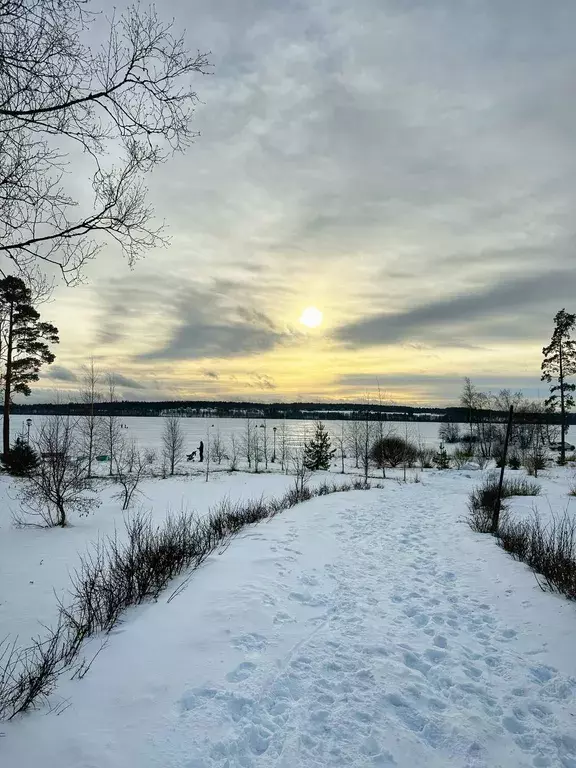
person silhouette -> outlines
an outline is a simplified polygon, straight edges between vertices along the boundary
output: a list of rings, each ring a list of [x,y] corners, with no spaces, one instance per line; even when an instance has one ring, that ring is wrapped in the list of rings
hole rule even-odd
[[[202,440],[201,439],[199,446],[199,462],[203,462],[204,450],[204,444]]]

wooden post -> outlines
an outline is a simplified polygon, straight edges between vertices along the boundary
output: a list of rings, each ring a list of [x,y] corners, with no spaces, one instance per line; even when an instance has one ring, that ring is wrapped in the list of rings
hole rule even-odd
[[[513,417],[513,407],[511,404],[509,412],[507,427],[503,452],[502,461],[498,489],[498,493],[494,511],[493,512],[491,532],[494,534],[498,531],[499,519],[501,508],[501,502],[504,477],[509,442]]]

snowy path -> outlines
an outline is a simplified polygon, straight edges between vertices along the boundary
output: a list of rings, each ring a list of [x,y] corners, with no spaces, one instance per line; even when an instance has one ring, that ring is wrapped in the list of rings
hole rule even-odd
[[[539,590],[531,573],[497,549],[488,537],[474,536],[459,520],[464,500],[462,493],[443,494],[441,487],[391,484],[386,490],[321,498],[254,528],[206,567],[176,601],[147,607],[117,634],[85,680],[63,687],[75,703],[59,718],[32,716],[10,727],[0,747],[8,750],[8,765],[72,768],[153,768],[228,768],[340,766],[556,766],[576,768],[576,664],[573,648],[576,625],[575,607]]]

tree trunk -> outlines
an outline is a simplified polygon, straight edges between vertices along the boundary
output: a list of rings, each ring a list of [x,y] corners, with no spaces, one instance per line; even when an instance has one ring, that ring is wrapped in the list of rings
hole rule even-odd
[[[563,366],[563,359],[562,344],[560,341],[559,350],[559,373],[560,395],[561,425],[561,447],[560,460],[563,466],[565,463],[565,434],[566,430],[565,415],[564,379]]]
[[[63,502],[59,501],[56,504],[58,514],[57,525],[60,527],[66,527],[66,514]]]
[[[8,457],[10,450],[10,410],[12,382],[12,365],[13,343],[13,325],[14,305],[11,303],[8,324],[8,334],[6,356],[5,391],[4,396],[3,427],[3,456]]]

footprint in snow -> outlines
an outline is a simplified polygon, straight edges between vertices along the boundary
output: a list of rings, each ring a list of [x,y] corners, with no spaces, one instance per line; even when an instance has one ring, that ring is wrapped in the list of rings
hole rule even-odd
[[[273,623],[277,625],[281,625],[289,623],[293,623],[297,620],[288,613],[283,611],[278,611],[275,615],[273,619]]]
[[[232,638],[231,645],[237,649],[249,652],[259,652],[265,650],[268,645],[268,641],[267,638],[257,633],[249,633]]]
[[[226,675],[226,679],[230,682],[240,682],[250,677],[252,673],[256,670],[256,665],[250,662],[242,662],[233,670]]]
[[[324,596],[320,595],[317,596],[313,595],[309,592],[291,592],[288,597],[295,602],[312,607],[318,607],[326,605],[326,600]]]

